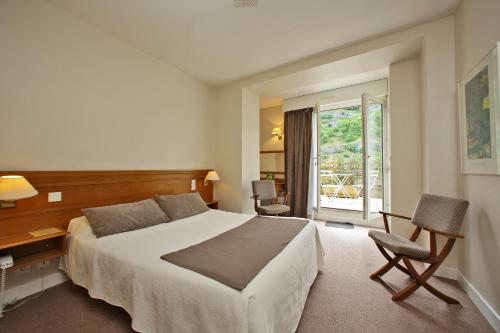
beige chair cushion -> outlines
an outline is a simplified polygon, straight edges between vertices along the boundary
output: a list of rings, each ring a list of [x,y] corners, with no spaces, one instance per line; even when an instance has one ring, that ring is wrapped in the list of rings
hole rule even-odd
[[[368,234],[375,242],[377,244],[383,247],[396,254],[403,255],[423,260],[427,260],[430,255],[430,251],[407,239],[403,237],[396,235],[380,231],[370,230]]]
[[[270,200],[272,201],[276,196],[275,182],[272,180],[254,180],[256,181],[252,181],[252,186],[253,194],[259,196],[258,199],[261,200],[261,204],[267,205],[262,201],[267,200],[265,201]]]
[[[459,233],[466,213],[468,208],[469,202],[465,200],[429,194],[423,194],[418,204],[412,219],[412,223],[420,227],[429,227],[436,230],[454,233]]]
[[[259,212],[259,213],[273,215],[285,213],[290,211],[290,207],[286,205],[276,204],[272,204],[274,205],[260,206],[257,208]]]

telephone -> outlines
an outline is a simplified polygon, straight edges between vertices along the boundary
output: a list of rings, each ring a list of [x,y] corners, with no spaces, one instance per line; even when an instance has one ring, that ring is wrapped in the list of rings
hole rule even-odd
[[[0,278],[0,318],[4,317],[3,316],[4,300],[4,292],[6,280],[6,272],[7,268],[9,268],[13,266],[13,257],[10,255],[3,255],[5,256],[0,256],[0,269],[1,273]]]
[[[0,256],[0,268],[1,270],[6,269],[12,267],[14,263],[13,262],[13,257],[10,255],[3,255],[5,256]]]

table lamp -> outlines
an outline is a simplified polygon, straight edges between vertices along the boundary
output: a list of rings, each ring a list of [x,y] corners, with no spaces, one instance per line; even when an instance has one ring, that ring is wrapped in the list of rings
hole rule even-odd
[[[38,195],[38,192],[23,176],[15,175],[0,176],[0,208],[11,208],[15,207],[15,201],[20,199],[32,197]]]
[[[208,181],[219,181],[220,179],[220,178],[216,171],[214,170],[210,171],[209,171],[205,178],[204,183],[205,186],[208,186]]]

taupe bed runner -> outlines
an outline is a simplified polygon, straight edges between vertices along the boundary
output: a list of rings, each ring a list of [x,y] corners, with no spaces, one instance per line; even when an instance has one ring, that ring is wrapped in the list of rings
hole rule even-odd
[[[305,220],[262,217],[258,216],[235,228],[221,234],[211,239],[179,251],[163,255],[161,258],[172,263],[196,272],[218,281],[230,287],[240,290],[244,289],[251,280],[266,266],[268,262],[281,252],[287,245],[305,226],[309,222]]]

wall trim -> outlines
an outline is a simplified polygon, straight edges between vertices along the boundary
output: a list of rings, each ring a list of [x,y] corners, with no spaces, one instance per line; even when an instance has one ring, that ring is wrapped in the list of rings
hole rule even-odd
[[[465,277],[461,272],[457,270],[458,282],[463,289],[476,306],[493,328],[496,332],[500,332],[500,316],[479,292]]]
[[[26,297],[31,296],[41,291],[42,291],[42,284],[43,286],[43,290],[46,290],[57,285],[61,284],[65,282],[69,279],[65,272],[61,270],[56,270],[58,271],[51,272],[38,277],[29,279],[27,282],[22,284],[13,286],[9,288],[9,280],[7,276],[7,287],[5,291],[5,302],[9,303],[16,300],[20,300]],[[29,275],[38,274],[32,271],[33,272],[28,273]]]
[[[313,213],[313,219],[321,221],[339,222],[346,223],[344,222],[355,224],[353,225],[365,227],[372,229],[383,229],[384,227],[383,223],[381,219],[379,219],[368,221],[361,218],[357,218],[349,217],[349,213],[338,212],[337,211],[338,215],[333,215],[334,213],[330,214],[320,213]]]
[[[458,280],[458,270],[455,268],[447,266],[442,266],[438,268],[434,275],[435,276],[450,279],[454,280]]]

